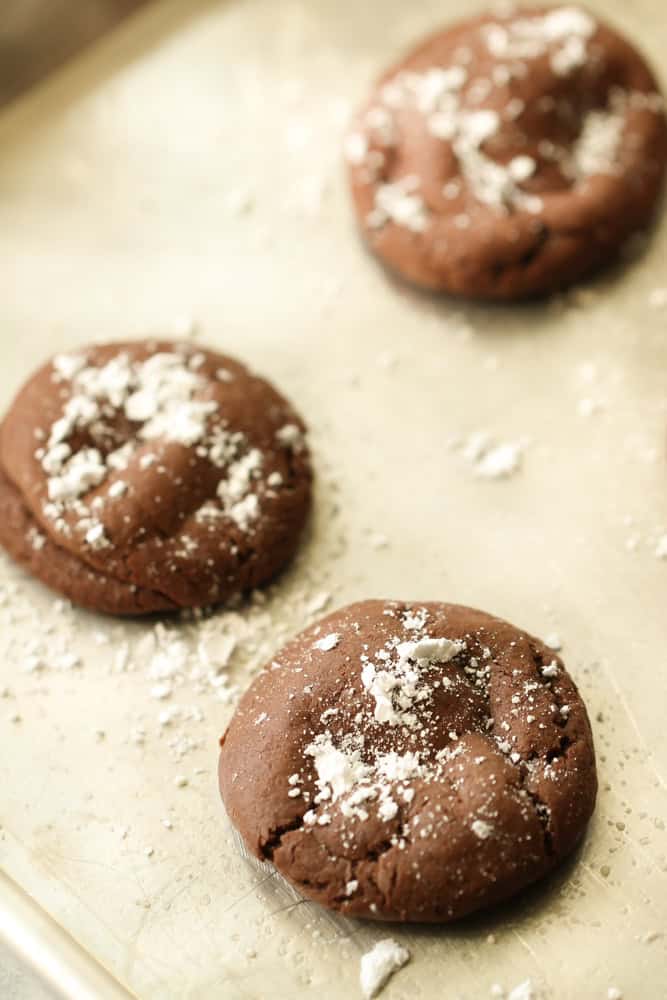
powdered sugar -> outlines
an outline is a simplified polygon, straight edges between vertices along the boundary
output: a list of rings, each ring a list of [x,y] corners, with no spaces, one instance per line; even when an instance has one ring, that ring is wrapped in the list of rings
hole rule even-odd
[[[472,831],[478,839],[483,840],[489,839],[493,834],[494,830],[492,824],[484,820],[478,818],[473,821],[471,825],[471,829]]]
[[[535,161],[525,156],[517,156],[506,166],[495,162],[482,151],[483,144],[498,132],[501,122],[498,112],[490,109],[471,109],[463,104],[462,91],[467,79],[467,72],[460,65],[443,69],[435,67],[421,74],[401,71],[393,81],[389,91],[383,90],[394,105],[414,104],[419,111],[427,117],[428,128],[432,135],[451,144],[458,161],[462,175],[476,199],[497,209],[514,208],[539,209],[538,201],[521,191],[520,184],[529,179],[536,167]],[[429,213],[419,191],[419,179],[410,174],[392,183],[380,183],[375,190],[375,207],[368,219],[369,226],[376,228],[390,221],[416,232],[422,232],[428,227]]]
[[[395,182],[378,185],[375,190],[375,205],[367,220],[371,228],[381,228],[389,221],[416,233],[423,232],[428,226],[428,214],[426,205],[419,191],[420,183],[417,177],[410,175]]]
[[[178,347],[172,351],[157,351],[142,360],[134,360],[126,350],[99,364],[90,363],[86,354],[57,356],[52,363],[54,381],[70,384],[70,392],[63,405],[62,413],[48,429],[45,446],[37,449],[36,455],[46,475],[48,501],[43,510],[57,532],[70,533],[72,516],[87,545],[94,549],[109,545],[103,518],[105,500],[120,500],[128,491],[127,480],[110,478],[112,472],[125,472],[134,461],[144,471],[160,460],[155,452],[142,453],[142,442],[155,441],[158,449],[168,442],[196,449],[196,453],[224,471],[217,490],[220,508],[208,501],[207,512],[217,511],[232,520],[241,531],[251,531],[261,512],[263,453],[249,446],[242,433],[227,428],[221,421],[216,401],[206,397],[207,380],[201,371],[204,355]],[[108,422],[120,415],[135,425],[134,437],[110,451],[106,443],[112,436]],[[275,434],[279,446],[300,451],[304,446],[303,432],[294,424],[286,424]],[[73,451],[71,441],[74,434],[82,434],[103,445],[86,444]],[[91,507],[83,499],[91,490],[102,487]],[[278,488],[283,481],[274,475],[271,488]]]
[[[49,500],[58,505],[65,504],[76,499],[93,487],[99,485],[107,475],[107,468],[100,452],[94,448],[85,448],[60,462],[57,458],[66,454],[61,445],[47,453],[43,462],[46,471],[58,469],[58,473],[50,475],[47,486]]]
[[[330,651],[336,648],[340,641],[340,634],[336,633],[329,633],[329,634],[319,639],[313,644],[313,648],[323,651]]]
[[[584,179],[597,174],[611,174],[617,167],[617,155],[626,119],[626,111],[627,101],[624,94],[621,92],[613,95],[610,109],[592,110],[585,115],[580,133],[573,147],[570,171],[578,179]]]
[[[426,636],[414,642],[401,642],[396,644],[391,656],[384,655],[388,652],[384,649],[374,662],[365,656],[361,677],[363,685],[375,701],[374,717],[377,722],[412,727],[418,723],[414,710],[418,703],[430,697],[430,689],[422,681],[422,671],[433,664],[447,663],[466,648],[464,643],[443,637],[437,638]]]
[[[410,958],[410,952],[392,938],[386,938],[377,942],[374,947],[361,957],[360,980],[362,994],[365,1000],[370,1000],[377,995],[392,975],[406,964]]]
[[[514,137],[507,135],[507,126],[531,110],[524,100],[510,94],[502,106],[491,100],[495,88],[508,88],[513,78],[530,74],[530,62],[547,59],[552,75],[568,78],[597,57],[590,43],[598,31],[596,19],[577,6],[563,6],[530,16],[513,15],[482,25],[478,30],[488,51],[497,61],[488,77],[474,75],[474,56],[464,59],[462,49],[452,53],[450,65],[435,65],[418,70],[402,69],[380,87],[376,104],[365,112],[355,131],[346,138],[345,155],[364,181],[373,185],[374,204],[366,220],[369,229],[380,229],[390,223],[417,234],[425,233],[441,215],[459,229],[469,229],[473,224],[473,214],[461,200],[469,192],[476,201],[502,214],[523,212],[538,216],[546,205],[539,185],[530,183],[542,170],[543,160],[558,165],[564,180],[575,186],[598,174],[612,175],[620,170],[619,155],[629,108],[658,109],[659,95],[625,91],[620,87],[610,87],[607,97],[608,105],[581,111],[581,131],[569,149],[544,136],[536,158],[526,137],[523,154]],[[450,145],[456,162],[456,174],[447,173],[441,196],[458,204],[445,212],[426,188],[425,179],[412,173],[396,176],[387,150],[400,144],[399,128],[403,109],[415,109],[431,136]],[[556,110],[556,98],[547,93],[534,99],[539,112]],[[494,158],[494,141],[498,136],[498,145],[518,150],[510,160]],[[565,99],[559,105],[562,115],[569,105]]]
[[[587,56],[587,42],[597,28],[592,17],[580,8],[572,7],[561,7],[533,17],[514,17],[506,23],[499,23],[483,26],[481,32],[490,53],[498,59],[513,60],[535,60],[549,54],[552,70],[559,75],[568,75],[584,63]]]
[[[475,464],[475,474],[483,478],[492,479],[511,477],[520,467],[523,454],[523,446],[518,442],[505,442],[490,448]]]
[[[456,442],[465,460],[471,465],[476,476],[483,479],[500,479],[507,478],[515,474],[521,468],[525,446],[525,441],[515,441],[497,442],[485,431],[475,431],[470,434],[461,442]]]

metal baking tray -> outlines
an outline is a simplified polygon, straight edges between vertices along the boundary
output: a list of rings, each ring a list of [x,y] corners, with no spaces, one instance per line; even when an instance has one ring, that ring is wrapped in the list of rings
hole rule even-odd
[[[263,598],[197,623],[120,623],[68,608],[2,558],[0,567],[0,864],[12,882],[0,885],[0,931],[62,995],[154,1000],[358,995],[359,954],[389,932],[409,946],[413,960],[386,986],[386,998],[486,997],[495,982],[508,989],[529,977],[544,998],[601,998],[614,986],[629,1000],[663,998],[667,950],[667,774],[665,635],[666,562],[655,555],[666,526],[667,224],[660,224],[644,251],[626,265],[553,302],[519,307],[483,307],[420,295],[388,280],[357,239],[339,153],[345,122],[377,73],[418,36],[462,12],[455,0],[369,0],[364,5],[328,0],[158,0],[0,115],[1,405],[42,358],[93,340],[161,332],[194,337],[238,356],[277,382],[310,423],[318,477],[316,513],[299,560]],[[233,686],[241,688],[288,635],[335,605],[368,596],[458,601],[490,610],[544,637],[556,632],[593,717],[601,780],[599,804],[583,848],[554,877],[499,911],[449,927],[389,928],[336,919],[294,896],[274,874],[249,865],[234,843],[216,788],[216,746],[233,708]],[[590,5],[638,41],[658,68],[667,45],[663,0],[598,0]],[[523,441],[523,465],[507,480],[480,480],[462,454],[461,442],[480,429],[499,441]],[[151,698],[156,653],[182,643],[170,701]]]

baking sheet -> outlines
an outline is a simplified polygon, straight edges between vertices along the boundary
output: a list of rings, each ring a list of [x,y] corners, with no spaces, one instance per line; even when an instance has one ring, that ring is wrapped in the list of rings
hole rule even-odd
[[[262,603],[157,633],[154,623],[119,623],[67,608],[3,559],[0,568],[0,865],[141,1000],[356,995],[359,955],[388,929],[334,919],[298,899],[240,858],[216,794],[216,742],[233,709],[226,687],[198,675],[202,635],[212,650],[225,634],[236,641],[228,682],[242,686],[285,637],[317,616],[319,608],[369,596],[460,601],[493,611],[542,636],[556,631],[593,716],[601,779],[600,803],[582,851],[552,879],[501,911],[449,928],[391,930],[412,950],[413,960],[386,988],[387,998],[486,997],[496,981],[508,988],[529,977],[546,998],[604,997],[613,985],[629,1000],[665,997],[667,909],[665,596],[667,564],[654,553],[667,524],[666,428],[667,312],[664,307],[666,224],[634,264],[553,303],[519,308],[483,308],[420,296],[387,280],[355,238],[339,155],[345,120],[377,72],[414,38],[462,10],[453,0],[343,4],[335,0],[166,1],[157,3],[0,117],[1,404],[42,357],[92,340],[158,332],[192,335],[253,365],[288,393],[311,424],[318,477],[317,513],[300,559]],[[522,468],[506,482],[476,479],[455,442],[482,428],[501,441],[526,440]],[[637,38],[658,66],[667,45],[663,0],[600,0],[591,6]],[[188,658],[166,703],[151,698],[154,653],[182,638]],[[158,717],[173,705],[179,710],[167,725]]]
[[[0,107],[12,100],[96,39],[112,29],[120,21],[147,0],[88,0],[73,7],[70,0],[4,0],[0,25]]]

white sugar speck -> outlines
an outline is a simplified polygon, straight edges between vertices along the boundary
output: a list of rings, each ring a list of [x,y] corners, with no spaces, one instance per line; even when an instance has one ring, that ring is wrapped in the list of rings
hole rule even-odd
[[[361,957],[360,982],[362,993],[365,1000],[370,1000],[377,995],[392,975],[406,964],[410,958],[410,952],[392,938],[387,938],[380,941],[368,952]]]
[[[521,444],[517,442],[509,442],[495,446],[485,453],[475,465],[475,472],[478,476],[491,479],[504,478],[511,476],[520,468],[523,452]]]
[[[323,651],[330,651],[337,647],[340,641],[340,634],[336,633],[331,633],[319,639],[313,644],[313,648]]]
[[[554,659],[550,664],[543,666],[541,670],[542,676],[548,679],[556,677],[558,674],[558,664]]]
[[[475,819],[471,825],[471,828],[476,837],[477,837],[481,840],[487,840],[493,833],[493,826],[486,821],[479,819]]]

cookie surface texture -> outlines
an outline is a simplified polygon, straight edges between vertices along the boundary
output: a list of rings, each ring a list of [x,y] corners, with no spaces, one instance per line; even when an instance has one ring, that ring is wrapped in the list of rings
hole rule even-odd
[[[269,861],[307,897],[349,916],[394,921],[448,921],[508,898],[552,869],[581,839],[594,806],[597,785],[593,743],[585,706],[559,658],[540,642],[506,622],[479,611],[455,605],[367,601],[345,607],[302,633],[278,653],[243,697],[222,742],[219,770],[221,793],[229,818],[254,856]]]
[[[294,555],[310,506],[311,476],[304,424],[287,401],[269,384],[232,359],[193,345],[160,340],[97,345],[51,359],[19,391],[0,428],[0,544],[34,576],[80,605],[106,613],[139,614],[215,604],[269,581]]]
[[[364,236],[372,251],[391,269],[415,285],[479,299],[514,300],[547,294],[568,286],[613,259],[626,240],[649,224],[659,199],[667,161],[667,128],[662,100],[654,76],[641,55],[628,41],[580,7],[523,8],[505,16],[489,14],[455,25],[427,39],[381,79],[346,137],[345,150],[356,213]]]

